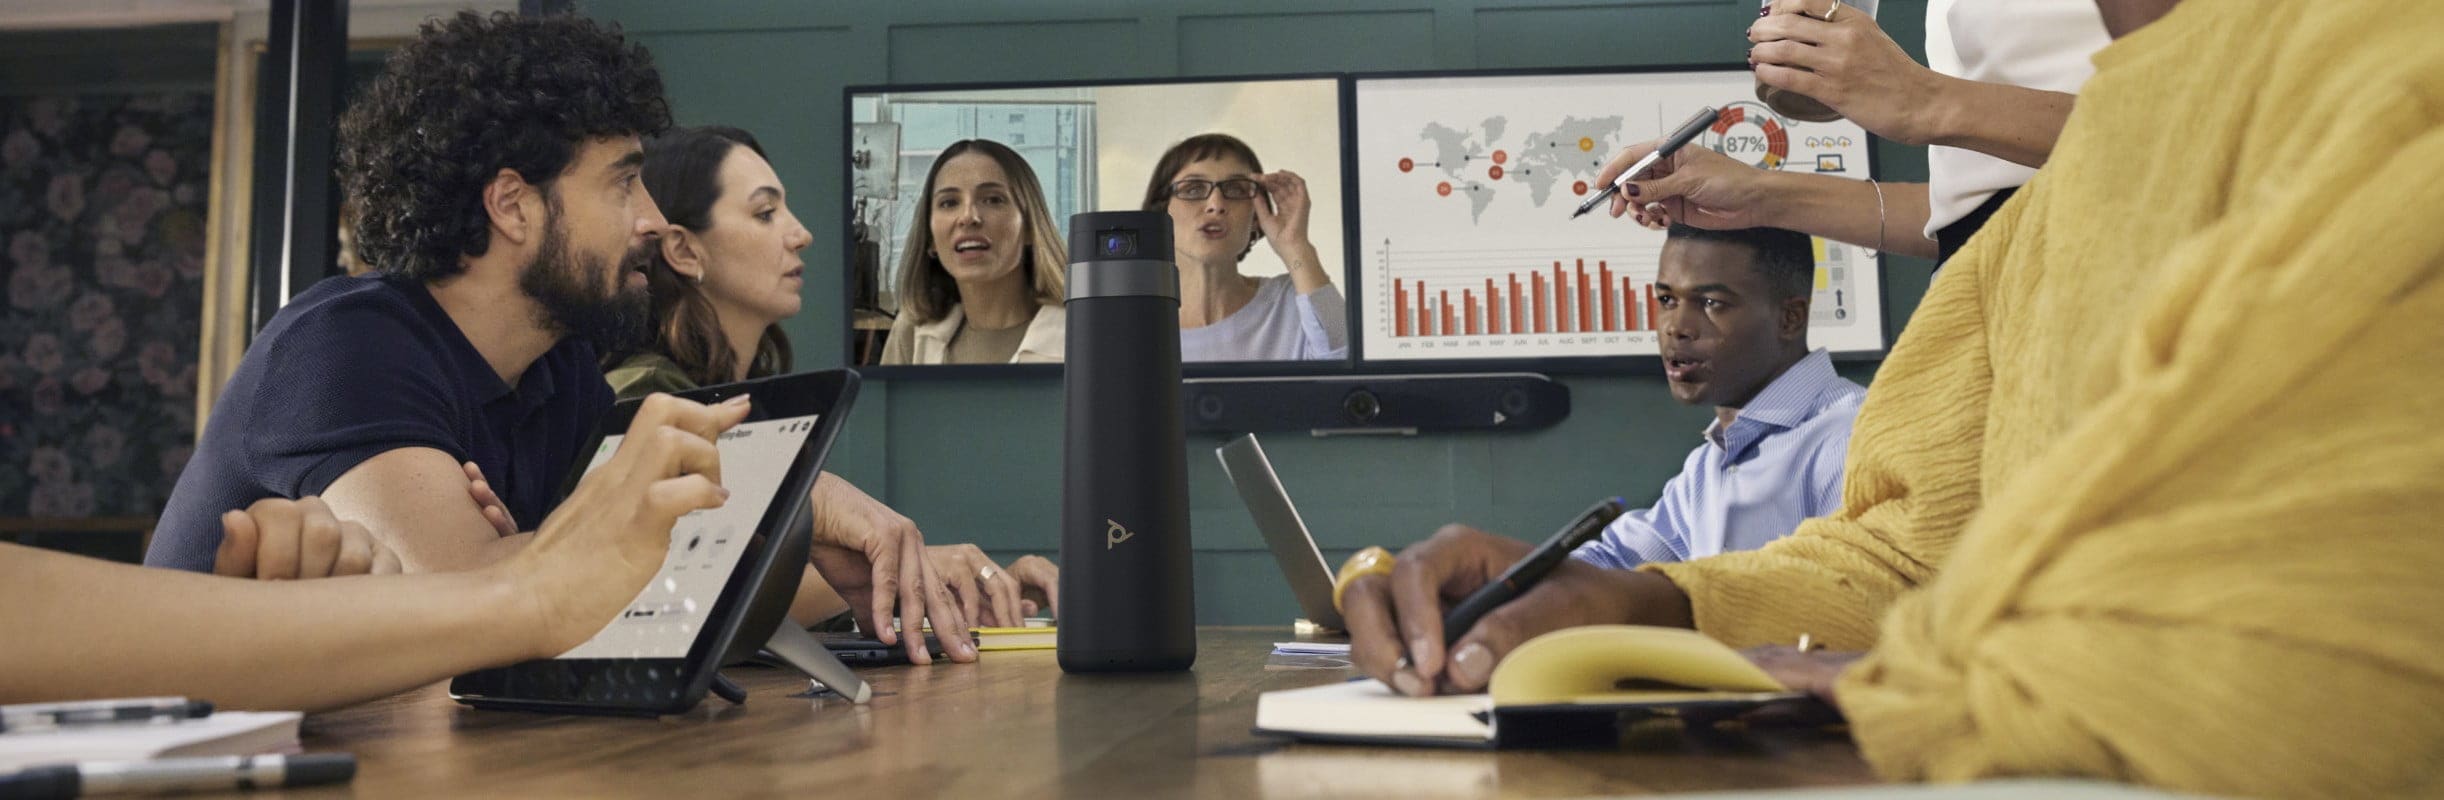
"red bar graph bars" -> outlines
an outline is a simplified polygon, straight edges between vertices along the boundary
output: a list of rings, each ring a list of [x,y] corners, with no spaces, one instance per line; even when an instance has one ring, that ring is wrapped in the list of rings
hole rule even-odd
[[[1394,333],[1395,337],[1408,337],[1414,335],[1411,326],[1411,321],[1406,293],[1405,281],[1394,280],[1394,310],[1395,314]]]
[[[1592,295],[1584,259],[1578,259],[1575,265],[1578,331],[1591,332],[1597,330],[1594,326],[1595,321],[1591,306]]]
[[[1560,333],[1636,332],[1657,330],[1660,312],[1651,283],[1637,283],[1611,269],[1608,260],[1598,260],[1591,272],[1582,258],[1570,265],[1554,260],[1549,276],[1543,269],[1528,271],[1524,284],[1518,272],[1483,280],[1481,286],[1464,285],[1455,299],[1448,287],[1429,287],[1424,280],[1398,279],[1393,280],[1393,336],[1397,338],[1453,336],[1497,336]]]
[[[1615,300],[1617,296],[1613,291],[1614,283],[1612,274],[1605,261],[1599,261],[1599,284],[1604,294],[1602,317],[1602,330],[1609,332],[1616,332],[1621,330],[1617,304]]]
[[[1639,302],[1637,290],[1624,275],[1619,281],[1617,292],[1607,291],[1607,303],[1618,300],[1620,306],[1621,322],[1628,331],[1649,330],[1650,323],[1644,312],[1644,306]]]
[[[1559,261],[1554,261],[1552,270],[1557,322],[1556,327],[1561,332],[1574,332],[1579,330],[1573,312],[1577,307],[1566,275]]]
[[[1534,332],[1539,334],[1551,332],[1548,314],[1548,297],[1542,275],[1538,273],[1531,273],[1531,279],[1534,295]]]

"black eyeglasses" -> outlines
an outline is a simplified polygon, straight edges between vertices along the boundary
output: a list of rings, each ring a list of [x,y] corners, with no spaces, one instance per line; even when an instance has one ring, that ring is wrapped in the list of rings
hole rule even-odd
[[[1172,197],[1193,201],[1206,200],[1218,187],[1225,200],[1250,200],[1258,195],[1260,187],[1257,181],[1247,178],[1232,178],[1217,182],[1203,179],[1193,178],[1176,181],[1170,187]]]

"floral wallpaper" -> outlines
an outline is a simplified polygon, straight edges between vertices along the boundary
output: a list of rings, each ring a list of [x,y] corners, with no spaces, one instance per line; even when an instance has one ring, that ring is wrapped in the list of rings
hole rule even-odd
[[[0,516],[157,516],[192,449],[212,114],[210,94],[181,94],[0,97],[0,294]]]

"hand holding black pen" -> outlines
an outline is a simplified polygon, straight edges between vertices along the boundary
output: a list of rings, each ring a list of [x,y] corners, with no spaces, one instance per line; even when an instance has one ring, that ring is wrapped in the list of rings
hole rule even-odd
[[[1601,534],[1612,521],[1627,511],[1627,506],[1621,498],[1613,497],[1599,502],[1576,517],[1526,556],[1452,608],[1443,622],[1444,645],[1448,647],[1459,640],[1483,615],[1531,589],[1577,548]]]
[[[1356,558],[1343,572],[1347,581],[1341,607],[1350,635],[1352,665],[1407,696],[1480,691],[1487,687],[1497,664],[1516,647],[1543,634],[1582,625],[1633,624],[1692,627],[1685,597],[1661,575],[1633,570],[1609,569],[1570,558],[1578,547],[1595,538],[1627,512],[1616,497],[1575,517],[1556,536],[1537,544],[1455,523],[1441,527],[1433,536],[1403,549],[1396,558],[1380,553],[1373,564]]]

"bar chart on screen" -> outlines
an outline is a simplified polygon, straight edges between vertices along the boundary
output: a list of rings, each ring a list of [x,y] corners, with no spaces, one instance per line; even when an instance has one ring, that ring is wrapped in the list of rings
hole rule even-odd
[[[1626,264],[1654,262],[1654,254],[1622,251],[1588,255],[1560,250],[1486,249],[1400,250],[1387,241],[1379,251],[1379,309],[1368,317],[1389,322],[1388,328],[1374,332],[1374,353],[1387,358],[1465,358],[1623,355],[1655,352],[1654,338],[1658,315],[1651,268],[1632,270]]]
[[[1666,127],[1705,106],[1720,110],[1721,120],[1692,143],[1770,170],[1806,170],[1839,178],[1866,178],[1866,135],[1850,123],[1800,123],[1780,118],[1750,99],[1753,76],[1734,70],[1646,74],[1516,75],[1361,79],[1355,83],[1358,232],[1353,285],[1363,360],[1478,360],[1653,356],[1669,321],[1656,299],[1656,276],[1668,236],[1607,215],[1571,216],[1578,201],[1601,189],[1601,167],[1623,147],[1662,136]],[[1884,348],[1879,263],[1866,249],[1816,238],[1809,345],[1841,353]]]

